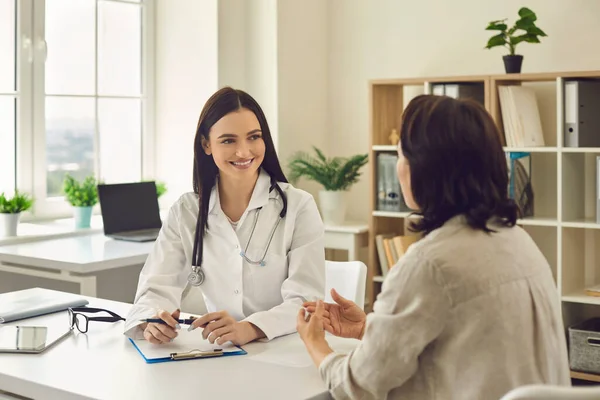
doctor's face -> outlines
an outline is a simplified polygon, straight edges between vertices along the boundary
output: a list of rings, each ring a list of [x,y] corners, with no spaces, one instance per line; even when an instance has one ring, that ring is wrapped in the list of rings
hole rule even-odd
[[[259,122],[254,113],[246,108],[241,108],[240,110],[227,114],[215,123],[210,129],[208,142],[204,141],[204,150],[207,155],[212,155],[215,163],[219,169],[221,175],[236,179],[244,179],[256,174],[264,158],[265,152],[265,147]]]

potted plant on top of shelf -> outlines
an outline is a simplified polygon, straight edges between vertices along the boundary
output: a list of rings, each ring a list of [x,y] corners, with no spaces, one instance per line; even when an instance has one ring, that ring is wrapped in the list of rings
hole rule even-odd
[[[515,54],[516,47],[520,42],[535,43],[540,43],[539,36],[546,37],[546,33],[536,26],[535,22],[537,18],[536,14],[528,8],[522,7],[518,12],[520,18],[515,23],[510,29],[506,23],[507,19],[491,21],[485,29],[500,32],[490,38],[485,48],[488,49],[499,46],[504,46],[508,48],[509,54],[503,56],[506,73],[520,73],[523,59],[522,55]]]
[[[368,154],[355,155],[347,158],[339,157],[327,158],[321,150],[313,146],[316,157],[311,156],[305,152],[297,152],[291,159],[289,163],[290,175],[290,181],[294,183],[301,177],[315,181],[323,186],[324,190],[319,191],[319,203],[324,222],[331,224],[343,224],[346,212],[346,206],[344,194],[353,184],[357,182],[360,175],[360,170],[368,161]]]
[[[21,213],[31,208],[33,204],[33,200],[29,195],[15,191],[14,195],[10,198],[5,195],[5,193],[0,194],[0,236],[8,237],[17,235],[17,228]]]
[[[93,206],[98,203],[97,182],[93,176],[88,176],[81,182],[78,181],[70,175],[68,173],[65,177],[63,184],[63,190],[66,196],[67,201],[74,207],[74,211],[75,227],[79,229],[84,228],[89,228],[90,226],[92,210]]]

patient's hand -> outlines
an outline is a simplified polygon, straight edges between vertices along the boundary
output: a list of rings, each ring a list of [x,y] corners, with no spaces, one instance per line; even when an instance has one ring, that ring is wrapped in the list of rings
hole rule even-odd
[[[336,336],[351,338],[361,339],[364,333],[366,319],[366,315],[362,309],[352,301],[345,298],[338,294],[335,289],[331,289],[331,295],[336,304],[328,303],[324,303],[325,311],[323,317],[323,323],[325,330]],[[310,314],[314,313],[316,309],[316,302],[305,302],[303,305]]]

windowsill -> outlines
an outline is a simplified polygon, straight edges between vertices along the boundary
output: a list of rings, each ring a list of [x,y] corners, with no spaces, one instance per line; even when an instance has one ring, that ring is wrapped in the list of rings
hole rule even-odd
[[[74,218],[63,218],[52,220],[20,222],[17,228],[17,236],[9,237],[0,237],[0,246],[4,245],[50,239],[87,235],[93,233],[103,233],[103,224],[102,217],[99,213],[98,215],[92,215],[91,219],[90,228],[76,229],[75,227]],[[161,210],[160,214],[163,221],[166,217],[168,210]]]
[[[90,228],[76,229],[73,218],[67,218],[35,222],[36,221],[26,222],[20,222],[17,228],[17,236],[7,237],[0,237],[0,245],[4,245],[41,240],[89,234],[92,233],[103,232],[102,216],[98,215],[92,215]]]

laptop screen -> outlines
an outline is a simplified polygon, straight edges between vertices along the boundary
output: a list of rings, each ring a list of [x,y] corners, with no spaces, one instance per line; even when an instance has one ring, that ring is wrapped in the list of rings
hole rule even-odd
[[[105,234],[112,234],[130,231],[156,228],[157,229],[161,228],[161,222],[155,182],[137,182],[133,183],[111,184],[98,184],[98,192]]]

